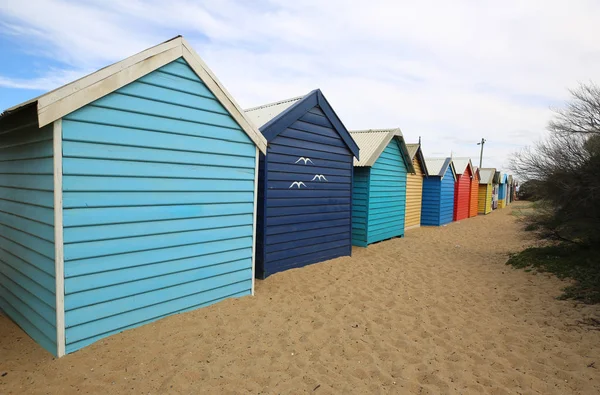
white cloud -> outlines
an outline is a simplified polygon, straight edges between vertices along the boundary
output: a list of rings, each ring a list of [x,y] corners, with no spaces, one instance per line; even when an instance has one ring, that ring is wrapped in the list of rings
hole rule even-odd
[[[600,72],[600,53],[597,49],[599,3],[595,1],[508,1],[493,4],[468,0],[444,1],[393,1],[373,0],[361,4],[338,0],[327,1],[307,0],[292,2],[281,0],[249,2],[239,1],[96,1],[90,2],[5,0],[0,5],[0,20],[12,28],[5,31],[29,49],[64,62],[66,71],[54,71],[26,80],[0,79],[2,86],[50,88],[83,69],[98,68],[180,33],[185,35],[241,104],[248,107],[305,93],[317,87],[322,89],[349,129],[400,126],[410,142],[422,136],[426,154],[438,155],[452,152],[458,156],[470,155],[478,162],[479,147],[475,144],[482,137],[488,138],[484,165],[503,167],[512,152],[540,137],[551,114],[547,107],[567,98],[566,88],[575,86],[577,82],[598,79]]]

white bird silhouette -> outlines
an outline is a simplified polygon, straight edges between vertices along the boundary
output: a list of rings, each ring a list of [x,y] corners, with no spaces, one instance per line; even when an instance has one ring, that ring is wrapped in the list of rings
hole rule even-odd
[[[301,161],[303,161],[306,166],[307,162],[309,162],[313,164],[315,163],[309,158],[301,157],[294,163],[297,163]]]
[[[287,189],[292,188],[294,188],[292,187],[297,186],[299,190],[301,187],[302,186],[306,187],[306,186],[303,182],[295,181],[290,185],[291,186]]]
[[[323,181],[328,181],[324,175],[318,174],[316,175],[315,175],[311,181],[319,180],[320,181],[325,180]]]

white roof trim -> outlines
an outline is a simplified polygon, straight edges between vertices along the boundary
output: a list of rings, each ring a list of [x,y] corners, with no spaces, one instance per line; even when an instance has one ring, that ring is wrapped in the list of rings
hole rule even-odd
[[[267,141],[258,130],[248,119],[237,103],[202,60],[183,37],[179,36],[173,39],[141,52],[126,59],[104,68],[82,78],[36,98],[6,110],[10,112],[29,104],[37,102],[38,123],[41,128],[84,106],[126,85],[179,58],[183,57],[190,66],[260,150],[266,154]]]

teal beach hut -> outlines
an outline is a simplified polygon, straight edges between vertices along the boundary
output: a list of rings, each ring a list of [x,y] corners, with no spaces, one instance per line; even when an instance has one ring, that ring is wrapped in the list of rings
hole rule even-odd
[[[58,357],[79,349],[109,335],[173,314],[215,303],[226,298],[253,294],[254,246],[259,152],[266,152],[266,141],[183,37],[177,37],[6,111],[0,117],[0,308],[45,349]]]
[[[399,128],[394,129],[376,129],[360,131],[351,131],[350,133],[360,149],[360,160],[354,160],[352,228],[352,245],[364,247],[372,243],[404,235],[406,196],[406,181],[408,172],[415,172],[403,137]]]

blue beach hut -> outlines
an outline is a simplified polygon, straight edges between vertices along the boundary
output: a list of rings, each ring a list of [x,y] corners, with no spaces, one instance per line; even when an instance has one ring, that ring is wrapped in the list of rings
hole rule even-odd
[[[422,205],[421,224],[425,226],[440,226],[452,222],[454,209],[454,191],[456,179],[456,172],[451,158],[426,158],[425,160],[429,175],[425,177],[423,185],[423,198]]]
[[[253,294],[254,244],[259,152],[266,152],[266,141],[183,37],[177,37],[6,111],[0,117],[0,308],[45,349],[57,356],[72,352],[107,336],[172,314],[205,306],[229,297]]]
[[[404,235],[405,223],[407,174],[414,172],[413,164],[400,129],[375,129],[360,131],[351,131],[352,136],[358,145],[361,153],[361,158],[354,161],[353,206],[352,225],[352,239],[353,245],[365,247],[369,244],[395,237],[400,237]]]
[[[247,115],[258,127],[268,141],[267,155],[260,157],[258,226],[257,237],[257,259],[256,274],[260,279],[284,270],[299,267],[351,254],[351,205],[353,158],[358,156],[358,147],[320,90],[314,90],[307,95],[245,110]]]

